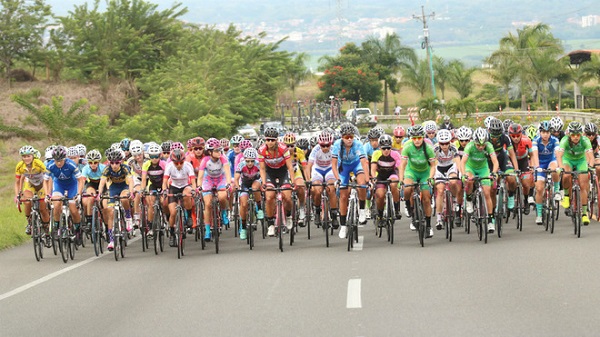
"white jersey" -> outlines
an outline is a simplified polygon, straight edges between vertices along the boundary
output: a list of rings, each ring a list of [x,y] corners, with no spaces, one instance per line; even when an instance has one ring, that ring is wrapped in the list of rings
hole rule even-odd
[[[324,153],[321,148],[318,144],[311,152],[307,162],[313,163],[313,167],[325,170],[332,168],[332,152],[330,147],[330,152]]]
[[[186,161],[181,168],[181,170],[177,169],[173,162],[168,163],[164,173],[165,177],[169,177],[171,180],[171,186],[179,188],[182,188],[188,185],[190,180],[195,178],[194,168],[190,163]]]
[[[444,153],[441,149],[441,147],[439,143],[434,145],[434,151],[437,161],[438,161],[437,166],[440,167],[448,167],[454,164],[453,159],[457,157],[458,155],[458,151],[454,144],[450,143],[448,150],[448,153]]]

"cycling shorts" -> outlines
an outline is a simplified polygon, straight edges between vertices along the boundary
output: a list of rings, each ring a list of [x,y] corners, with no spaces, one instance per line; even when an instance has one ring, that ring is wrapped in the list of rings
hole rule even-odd
[[[557,161],[556,160],[552,160],[550,161],[540,161],[539,166],[540,168],[547,169],[549,168],[550,164],[555,163],[556,165]],[[536,172],[536,179],[538,180],[545,181],[547,174],[546,172]]]
[[[115,199],[111,197],[120,196],[123,190],[128,190],[128,184],[124,183],[118,184],[112,183],[109,188],[109,195],[111,198],[109,201],[109,206],[113,206],[115,201]]]
[[[399,181],[399,179],[398,175],[394,172],[391,172],[393,173],[389,175],[385,174],[380,176],[379,174],[377,177],[377,179],[381,181],[385,180],[398,181]],[[382,188],[386,188],[386,185],[384,184],[376,184],[376,189]]]
[[[266,180],[265,185],[272,187],[282,187],[285,185],[290,185],[290,181],[287,166],[282,167],[277,169],[271,168],[267,166],[266,169]]]
[[[240,186],[240,196],[247,196],[249,192],[252,188],[253,183],[256,181],[260,183],[262,181],[259,179],[255,179],[257,180],[250,180],[246,181],[242,180]]]
[[[38,186],[31,185],[30,181],[25,180],[24,183],[23,187],[23,191],[31,191],[34,196],[37,195],[38,197],[43,199],[45,196],[45,191],[43,187],[43,183]]]
[[[454,164],[447,167],[442,167],[436,166],[436,171],[434,177],[436,179],[436,183],[438,178],[447,178],[451,176],[452,175],[458,176],[458,168],[457,170],[456,164]]]
[[[339,167],[341,167],[341,172],[339,172],[339,174],[341,182],[340,186],[344,187],[348,185],[350,178],[350,174],[353,173],[355,177],[362,173],[364,173],[360,160],[348,165],[343,164]]]
[[[169,194],[174,194],[183,193],[184,190],[188,187],[190,187],[190,185],[186,185],[186,186],[180,188],[172,186],[169,186],[168,193]],[[168,198],[168,202],[169,204],[178,202],[177,201],[177,198],[173,196],[169,196]]]
[[[563,159],[563,165],[565,166],[569,166],[571,171],[587,171],[588,169],[587,161],[585,157],[578,160],[571,160],[564,158]],[[568,167],[567,170],[569,170]]]
[[[472,173],[473,175],[474,176],[483,178],[484,177],[488,177],[490,176],[490,172],[489,167],[485,167],[480,169],[475,169],[471,167],[467,164],[465,168],[465,173]],[[482,180],[481,183],[482,186],[491,186],[492,184],[492,180],[487,179],[489,180]]]
[[[430,191],[429,185],[427,182],[430,172],[429,170],[421,171],[415,171],[410,169],[406,169],[404,176],[405,180],[407,179],[412,180],[413,183],[421,183],[420,187],[422,192],[423,191]]]
[[[313,166],[311,172],[311,182],[315,183],[319,183],[326,182],[331,180],[335,180],[335,178],[333,174],[332,168],[323,169],[317,168]]]
[[[66,195],[71,198],[77,195],[78,190],[77,189],[77,182],[62,184],[57,180],[54,180],[53,185],[53,192],[52,196],[55,197],[61,197],[65,195]],[[70,202],[75,202],[75,200],[71,200]]]
[[[212,193],[212,189],[215,188],[220,189],[218,190],[224,189],[227,187],[226,178],[224,174],[218,177],[212,177],[204,176],[202,183],[202,191],[203,197]]]

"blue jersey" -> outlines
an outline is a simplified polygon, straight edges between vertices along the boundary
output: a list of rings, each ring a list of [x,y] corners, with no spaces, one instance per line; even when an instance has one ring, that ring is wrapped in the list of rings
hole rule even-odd
[[[368,157],[372,157],[374,151],[378,149],[374,149],[371,145],[370,141],[366,140],[368,141],[363,145],[363,149],[365,153]]]
[[[351,165],[357,163],[360,159],[367,158],[363,148],[363,144],[358,139],[354,139],[352,146],[349,150],[344,146],[344,151],[342,151],[342,139],[337,139],[334,143],[332,151],[333,158],[337,158],[343,165]]]
[[[55,183],[58,182],[62,184],[67,184],[76,183],[77,179],[81,177],[81,173],[78,168],[78,166],[73,160],[66,158],[64,164],[61,168],[57,168],[55,161],[51,160],[47,167],[48,174],[46,172],[45,179],[49,180],[51,177]]]
[[[85,165],[83,169],[82,170],[82,175],[87,178],[87,181],[94,182],[99,182],[102,176],[103,171],[106,167],[106,165],[99,163],[96,171],[92,171],[91,167],[89,165]]]
[[[233,149],[230,149],[227,153],[226,155],[228,159],[230,165],[231,177],[233,177],[235,172],[236,167],[235,166],[235,159],[237,155]]]
[[[541,136],[537,135],[532,142],[532,151],[537,151],[540,164],[545,163],[549,163],[552,161],[556,160],[555,151],[558,147],[560,142],[556,137],[552,136],[551,135],[546,146],[542,142]]]

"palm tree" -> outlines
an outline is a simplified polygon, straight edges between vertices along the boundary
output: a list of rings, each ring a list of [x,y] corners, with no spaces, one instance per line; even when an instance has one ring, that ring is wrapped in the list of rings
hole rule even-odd
[[[396,33],[388,34],[381,40],[375,37],[371,37],[362,44],[363,51],[365,58],[379,75],[379,79],[384,82],[384,114],[388,114],[389,109],[388,104],[388,89],[393,93],[397,93],[399,88],[396,76],[400,70],[408,67],[415,62],[417,58],[413,49],[409,47],[402,45],[400,39]]]
[[[486,59],[487,64],[491,65],[491,68],[486,71],[491,77],[493,81],[502,86],[505,98],[505,106],[509,108],[510,99],[509,95],[511,84],[513,84],[517,78],[518,70],[517,64],[513,58],[504,57],[506,51],[502,48],[494,52],[491,56]]]
[[[458,60],[452,60],[448,65],[448,79],[449,83],[458,93],[461,100],[467,97],[473,92],[473,86],[472,75],[476,68],[466,68],[462,62]]]
[[[305,64],[311,57],[306,53],[302,52],[295,55],[293,59],[288,65],[286,69],[287,85],[292,91],[292,100],[295,100],[295,92],[296,86],[306,79],[310,74],[310,72],[307,68]]]
[[[413,89],[419,93],[421,97],[424,97],[425,93],[429,92],[430,88],[430,73],[428,61],[425,59],[419,61],[415,61],[410,65],[412,66],[402,69],[402,77],[401,84]]]
[[[442,95],[442,99],[445,100],[445,94],[446,84],[449,79],[449,69],[448,65],[443,58],[434,55],[433,60],[433,67],[435,74],[435,82],[437,86],[440,90]]]

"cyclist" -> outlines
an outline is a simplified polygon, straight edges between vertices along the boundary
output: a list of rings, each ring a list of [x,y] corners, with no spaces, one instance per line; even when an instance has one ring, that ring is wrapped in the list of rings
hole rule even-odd
[[[557,168],[557,164],[555,152],[559,145],[559,140],[555,137],[551,135],[551,129],[549,121],[541,121],[539,128],[540,135],[535,138],[532,143],[532,155],[531,159],[533,167],[541,169],[551,169],[553,170]],[[537,179],[535,184],[536,190],[536,222],[538,225],[542,225],[543,194],[545,184],[546,174],[545,172],[536,172]],[[561,197],[559,190],[559,176],[557,172],[552,173],[552,178],[554,182],[554,200],[560,201]]]
[[[147,153],[148,152],[149,159],[144,164],[142,168],[141,186],[145,186],[148,192],[155,192],[159,195],[162,191],[163,181],[166,166],[166,162],[161,159],[162,147],[155,143],[149,145]],[[155,201],[156,195],[149,195],[146,197],[147,215],[148,223],[152,223],[154,218],[154,210],[153,206]],[[162,204],[163,210],[166,215],[168,212],[168,206],[167,199],[163,197]],[[149,237],[153,235],[152,229],[148,233]]]
[[[406,131],[403,127],[399,125],[399,126],[395,127],[393,131],[393,138],[392,149],[397,152],[401,153],[404,140],[406,135]]]
[[[447,115],[445,115],[443,119],[443,123],[439,125],[439,130],[445,129],[450,131],[455,129],[454,126],[451,121],[450,117]]]
[[[289,150],[292,160],[294,168],[294,182],[297,193],[299,204],[298,226],[304,227],[305,213],[305,208],[306,190],[304,176],[304,168],[307,163],[304,151],[296,146],[296,136],[292,133],[286,133],[283,138],[283,140]]]
[[[130,151],[130,144],[131,142],[129,138],[125,138],[121,140],[119,144],[120,148],[124,153],[124,159],[122,160],[126,161],[129,160],[130,156],[131,156]]]
[[[222,150],[223,153],[228,153],[230,149],[230,142],[227,138],[223,138],[221,139],[220,140],[220,146]]]
[[[201,137],[195,137],[190,140],[190,143],[192,151],[186,155],[186,161],[190,162],[193,168],[196,175],[198,175],[200,163],[204,156],[205,140]]]
[[[436,168],[435,179],[444,178],[458,178],[459,169],[458,168],[460,159],[458,153],[458,149],[451,143],[452,137],[452,132],[446,129],[442,129],[437,133],[438,142],[433,148],[437,162]],[[436,229],[440,231],[443,227],[442,215],[445,184],[449,184],[449,188],[453,197],[457,199],[457,204],[462,204],[462,185],[458,180],[444,181],[440,180],[436,180],[436,199],[435,203],[436,207]],[[452,209],[447,212],[455,211]]]
[[[489,137],[489,141],[492,145],[497,159],[500,171],[508,174],[513,172],[515,167],[518,167],[518,163],[512,141],[508,135],[504,132],[504,127],[502,123],[499,119],[494,118],[490,120],[488,129]],[[505,179],[508,194],[507,203],[507,208],[509,211],[514,209],[514,196],[517,186],[517,181],[515,176],[506,176]],[[492,198],[492,204],[494,209],[495,209],[497,202],[496,198]],[[488,158],[488,167],[494,167],[490,157]],[[499,184],[500,179],[499,177],[498,182]]]
[[[226,156],[229,162],[231,175],[232,177],[234,176],[236,167],[235,160],[238,155],[243,155],[241,150],[240,143],[244,140],[243,136],[239,135],[234,135],[231,139],[229,143],[229,144],[231,148],[226,152]]]
[[[416,183],[420,183],[421,189],[422,204],[426,222],[427,238],[433,237],[433,231],[431,227],[431,193],[428,182],[432,180],[435,175],[436,169],[436,157],[432,146],[425,142],[425,129],[420,125],[415,125],[411,130],[410,135],[410,140],[404,144],[401,156],[402,161],[399,170],[399,180],[405,185]],[[407,213],[412,219],[414,205],[411,196],[413,191],[413,187],[404,187],[404,196],[407,201]],[[410,230],[417,230],[411,220]]]
[[[262,204],[260,188],[261,183],[260,178],[260,172],[257,161],[258,153],[256,149],[251,147],[244,150],[243,154],[244,160],[238,164],[233,181],[234,190],[240,191],[240,195],[239,199],[240,203],[240,215],[242,222],[239,235],[241,240],[245,240],[247,237],[247,226],[252,224],[247,224],[248,202],[250,190],[254,190],[254,198],[257,208],[257,214],[256,218],[259,220],[263,219],[264,215],[262,209]]]
[[[430,140],[434,146],[438,142],[436,137],[437,131],[437,124],[433,121],[427,121],[423,124],[426,134],[426,138]]]
[[[488,132],[483,128],[479,128],[474,132],[473,139],[466,147],[461,161],[460,170],[464,180],[466,177],[466,211],[473,214],[473,204],[471,199],[473,191],[473,177],[490,177],[490,170],[488,164],[488,157],[492,162],[492,174],[495,175],[498,171],[499,166],[494,149],[491,143],[487,141],[488,137]],[[493,233],[495,229],[494,217],[491,194],[491,180],[482,180],[481,184],[486,202],[488,217],[488,223],[487,228],[488,232]]]
[[[72,146],[72,147],[67,148],[67,158],[73,160],[71,161],[75,162],[81,173],[81,171],[85,165],[83,161],[80,160],[79,151],[77,147],[76,146]]]
[[[81,219],[77,207],[76,200],[81,193],[84,180],[75,162],[67,158],[67,149],[63,146],[57,146],[53,152],[53,160],[47,165],[47,172],[43,179],[48,183],[45,187],[47,193],[52,192],[52,197],[61,197],[64,195],[70,196],[75,199],[69,201],[69,207],[73,221],[75,232],[80,231],[80,225]],[[55,226],[59,226],[60,216],[62,214],[58,211],[54,213]],[[62,208],[62,201],[53,201],[54,209],[58,210]],[[50,180],[52,180],[52,186],[50,186]]]
[[[36,151],[31,145],[26,145],[20,148],[19,153],[22,159],[16,166],[15,173],[15,203],[19,203],[21,197],[28,199],[36,195],[40,198],[40,212],[42,224],[45,232],[48,233],[48,226],[50,219],[45,199],[44,176],[47,172],[46,167],[42,161],[34,156]],[[24,201],[26,219],[30,219],[32,206],[30,201]],[[31,236],[31,225],[28,220],[26,228],[26,234]]]
[[[110,148],[104,153],[109,163],[103,171],[98,190],[98,196],[103,194],[108,182],[110,182],[109,191],[109,195],[111,198],[119,196],[122,197],[128,196],[132,198],[134,189],[133,180],[131,176],[131,168],[123,163],[124,159],[124,152],[120,149]],[[114,248],[114,239],[112,230],[113,226],[113,216],[114,208],[112,207],[115,199],[110,199],[110,203],[105,199],[103,203],[103,211],[104,217],[109,233],[109,240],[108,249],[111,250]],[[127,232],[131,232],[132,226],[130,200],[124,199],[122,203],[124,209]]]
[[[594,159],[591,143],[587,137],[581,137],[584,127],[578,122],[572,122],[567,126],[568,135],[561,140],[556,152],[556,157],[559,168],[568,171],[579,171],[583,172],[579,176],[579,185],[581,189],[582,222],[585,226],[590,223],[587,212],[587,201],[589,189],[589,181],[587,171],[589,167],[593,167]],[[565,194],[562,203],[563,209],[568,210],[570,206],[570,202],[569,198],[572,185],[572,175],[564,175],[562,181]]]
[[[130,151],[131,157],[127,160],[126,164],[130,167],[134,186],[134,194],[135,192],[134,201],[134,228],[139,228],[140,220],[140,205],[141,195],[139,192],[146,188],[141,185],[141,181],[142,169],[146,160],[145,159],[143,149],[143,143],[138,140],[134,140],[130,142]]]
[[[329,183],[335,183],[335,178],[332,169],[332,153],[331,148],[334,142],[332,133],[323,130],[318,137],[318,144],[312,151],[305,169],[307,179],[316,184],[320,184],[324,182]],[[339,223],[337,217],[338,206],[337,197],[334,186],[328,186],[327,189],[330,207],[330,218],[332,222],[332,227],[335,229],[339,228]],[[313,198],[313,203],[316,213],[315,222],[318,226],[321,222],[321,200],[322,186],[313,186],[311,191]]]
[[[101,163],[102,155],[98,150],[95,149],[88,152],[86,156],[87,164],[82,171],[82,175],[86,181],[84,188],[86,194],[93,196],[97,194],[102,174],[106,167],[105,165]],[[85,230],[90,230],[92,221],[92,209],[94,202],[94,198],[82,198],[82,203],[86,219]]]
[[[378,139],[379,147],[373,154],[371,161],[371,176],[376,181],[380,181],[391,180],[390,189],[392,193],[393,202],[396,220],[401,218],[400,209],[400,194],[398,188],[398,169],[401,163],[400,153],[392,150],[392,144],[393,140],[391,136],[384,134]],[[378,214],[377,217],[377,223],[379,227],[385,226],[386,220],[382,218],[385,204],[385,196],[387,189],[385,185],[381,184],[376,184],[375,197]]]
[[[193,167],[190,163],[185,161],[185,151],[181,148],[176,148],[171,151],[170,157],[171,161],[166,166],[163,179],[162,191],[168,191],[168,194],[183,194],[183,204],[185,220],[184,223],[191,217],[191,211],[194,205],[193,194],[196,190],[196,178]],[[175,233],[175,226],[177,202],[177,198],[169,195],[168,200],[170,234],[169,246],[176,247]],[[182,234],[185,235],[185,230]]]
[[[347,233],[346,218],[349,199],[349,192],[348,185],[351,172],[355,176],[357,184],[363,185],[370,181],[368,162],[361,143],[355,136],[357,131],[353,125],[349,123],[344,123],[339,127],[342,138],[334,142],[332,153],[332,169],[334,176],[340,187],[339,208],[341,225],[339,235],[340,238],[345,238]],[[366,215],[365,211],[366,199],[366,188],[358,188],[359,208],[359,223],[363,224],[366,223]]]
[[[593,151],[595,167],[596,177],[600,177],[600,162],[600,149],[598,137],[598,130],[597,126],[593,123],[586,123],[584,130],[586,137],[589,139],[592,146],[592,151]]]
[[[230,224],[227,216],[228,192],[231,185],[231,176],[229,166],[229,162],[226,156],[222,153],[221,142],[215,138],[211,138],[206,141],[206,156],[201,160],[198,177],[198,183],[201,187],[205,206],[204,212],[205,230],[204,241],[210,241],[211,237],[211,226],[213,222],[212,213],[212,197],[213,199],[212,189],[214,188],[218,190],[217,194],[221,210],[223,225]],[[213,228],[214,231],[219,230],[219,228]]]
[[[460,128],[456,130],[456,136],[457,140],[455,144],[456,147],[460,158],[461,160],[464,153],[464,150],[467,144],[471,141],[472,137],[472,129],[466,126],[461,126]]]
[[[237,166],[244,160],[244,155],[243,153],[246,149],[251,148],[253,147],[252,142],[249,140],[245,139],[240,142],[240,152],[235,158],[234,164],[237,170]]]
[[[379,139],[383,133],[382,134],[378,128],[373,128],[368,131],[367,137],[368,141],[364,143],[363,148],[363,149],[367,156],[369,162],[370,162],[373,154],[378,148],[379,150]]]
[[[280,187],[285,188],[291,186],[290,177],[294,177],[294,170],[292,160],[288,148],[282,143],[278,142],[279,131],[273,127],[269,127],[264,130],[265,143],[258,148],[258,161],[260,165],[260,175],[262,184],[262,188],[265,192],[266,201],[265,212],[267,217],[268,233],[271,237],[275,235],[275,220],[276,192],[271,188]],[[292,227],[291,216],[291,190],[286,190],[281,192],[286,216],[285,224],[289,231]]]
[[[524,135],[522,125],[515,123],[509,127],[509,133],[515,152],[518,166],[517,167],[520,171],[520,178],[523,186],[524,206],[523,214],[528,215],[530,211],[529,203],[534,201],[528,198],[530,190],[533,186],[533,176],[530,170],[530,165],[529,161],[532,150],[532,143],[528,136]],[[510,195],[510,189],[509,191],[509,197]]]
[[[305,138],[298,138],[297,142],[297,146],[305,152],[305,156],[308,157],[309,157],[312,150],[310,146],[310,144],[309,139]]]
[[[170,156],[171,150],[172,141],[168,140],[169,141],[166,141],[161,144],[162,154],[161,159],[165,161],[168,161]]]
[[[552,130],[551,134],[555,137],[560,141],[562,140],[565,135],[565,133],[563,129],[564,125],[564,124],[561,118],[557,116],[551,118],[550,122],[550,126]]]

